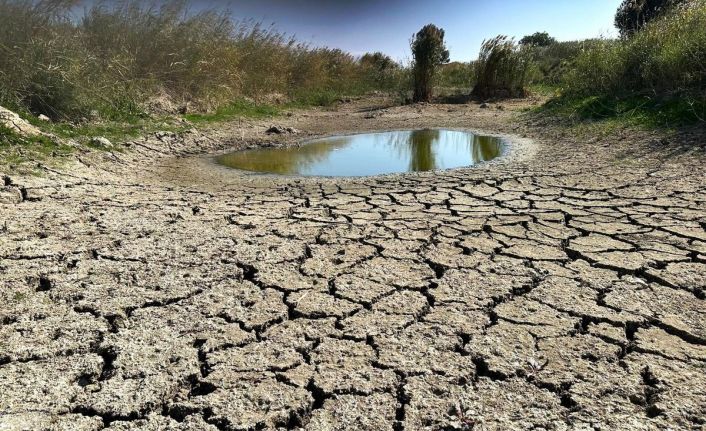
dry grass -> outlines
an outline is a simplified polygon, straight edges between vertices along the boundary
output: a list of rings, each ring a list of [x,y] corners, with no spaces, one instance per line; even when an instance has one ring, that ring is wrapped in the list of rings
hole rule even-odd
[[[147,4],[136,0],[96,3],[80,19],[70,16],[75,0],[0,0],[0,104],[36,114],[44,114],[58,120],[72,120],[98,115],[103,119],[122,120],[143,116],[149,99],[162,98],[177,108],[187,106],[197,110],[210,110],[244,98],[258,99],[276,93],[307,103],[324,104],[343,94],[354,94],[396,83],[378,75],[371,80],[370,66],[341,50],[309,47],[277,31],[254,22],[234,22],[226,11],[209,10],[192,14],[186,2],[180,1]]]
[[[526,86],[531,65],[531,61],[528,49],[524,49],[516,44],[514,40],[505,36],[498,36],[494,38],[484,41],[479,57],[475,64],[476,80],[473,95],[480,98],[513,97],[524,96],[526,92]]]

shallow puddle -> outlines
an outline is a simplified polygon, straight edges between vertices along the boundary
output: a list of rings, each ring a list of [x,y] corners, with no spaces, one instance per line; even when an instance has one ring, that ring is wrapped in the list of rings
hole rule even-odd
[[[470,132],[446,130],[427,130],[385,132],[329,137],[305,142],[298,146],[283,148],[267,148],[234,152],[217,158],[218,163],[231,168],[254,172],[287,175],[316,176],[367,176],[392,173],[415,172],[471,166],[479,162],[490,160],[500,155],[501,143],[500,138],[476,135]]]

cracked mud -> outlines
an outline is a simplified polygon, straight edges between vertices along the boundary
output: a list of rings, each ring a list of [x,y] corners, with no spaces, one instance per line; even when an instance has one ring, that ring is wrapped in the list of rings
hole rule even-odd
[[[706,425],[706,184],[703,153],[666,144],[649,134],[578,141],[562,131],[518,119],[512,110],[480,110],[474,105],[418,106],[386,109],[371,119],[367,108],[355,103],[335,111],[300,113],[282,121],[314,136],[343,131],[430,127],[468,128],[531,138],[513,139],[505,158],[472,169],[355,179],[308,179],[246,175],[213,165],[211,158],[195,155],[245,146],[286,144],[302,137],[267,137],[263,122],[184,136],[161,134],[134,142],[127,153],[83,153],[61,170],[46,168],[44,177],[5,176],[0,202],[0,429],[70,430],[238,430],[271,429],[342,430],[612,430],[703,429]]]

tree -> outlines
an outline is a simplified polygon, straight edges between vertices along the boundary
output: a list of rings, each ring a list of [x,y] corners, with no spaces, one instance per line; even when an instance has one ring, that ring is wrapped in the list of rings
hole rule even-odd
[[[685,2],[683,0],[623,0],[617,11],[615,18],[615,25],[619,30],[622,36],[630,36],[644,27],[647,23],[656,18],[677,4]]]
[[[556,43],[556,39],[552,37],[546,32],[537,32],[533,34],[526,36],[521,39],[519,43],[524,46],[540,47],[544,47],[552,45]]]
[[[411,48],[414,60],[413,67],[414,91],[413,99],[415,102],[430,101],[432,97],[433,89],[433,81],[438,67],[443,64],[449,62],[449,52],[445,46],[444,39],[445,31],[431,24],[425,26],[417,33],[413,37],[411,44]]]

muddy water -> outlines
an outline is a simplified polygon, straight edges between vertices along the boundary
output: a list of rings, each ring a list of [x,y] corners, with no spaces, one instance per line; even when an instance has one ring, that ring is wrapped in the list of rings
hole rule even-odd
[[[478,135],[463,131],[424,129],[426,130],[398,131],[336,136],[313,140],[294,147],[282,148],[267,148],[235,152],[218,157],[217,162],[222,165],[236,169],[254,172],[285,175],[318,176],[367,176],[392,173],[416,172],[469,166],[498,157],[501,151],[501,143],[499,138]]]

